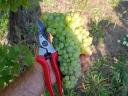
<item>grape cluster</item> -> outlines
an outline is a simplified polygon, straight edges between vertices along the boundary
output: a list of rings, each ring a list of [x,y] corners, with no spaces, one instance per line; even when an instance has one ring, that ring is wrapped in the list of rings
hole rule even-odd
[[[54,46],[57,50],[59,54],[59,58],[60,66],[61,71],[64,76],[63,81],[63,85],[65,88],[69,88],[69,89],[74,87],[77,81],[81,74],[81,68],[79,58],[80,53],[85,51],[86,47],[91,43],[87,44],[89,41],[86,40],[86,39],[89,34],[83,27],[84,22],[80,19],[79,14],[71,13],[61,14],[63,13],[44,13],[41,18],[45,24],[47,28],[46,31],[51,33],[52,34],[54,38],[53,39],[53,44]],[[86,44],[83,44],[84,43]]]

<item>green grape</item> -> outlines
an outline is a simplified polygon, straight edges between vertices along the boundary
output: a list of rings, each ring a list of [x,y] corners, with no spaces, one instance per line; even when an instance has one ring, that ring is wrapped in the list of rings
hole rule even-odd
[[[64,44],[62,43],[60,43],[59,46],[59,48],[62,48],[60,49],[64,48]]]
[[[69,76],[66,76],[65,79],[67,81],[69,81]]]
[[[69,59],[69,56],[66,54],[64,59]]]
[[[47,32],[52,32],[52,28],[47,28]]]
[[[72,75],[73,73],[74,72],[70,69],[68,73],[70,74],[68,75]],[[70,64],[70,66],[71,66],[71,65]]]
[[[70,80],[73,81],[76,79],[75,76],[70,76]]]
[[[61,71],[64,72],[65,71],[64,67],[61,67]]]
[[[48,16],[48,21],[54,20],[54,17],[51,15]]]
[[[71,87],[70,84],[71,82],[70,81],[66,81],[64,84],[65,88],[70,88]]]
[[[70,60],[70,56],[67,61],[66,59],[67,63],[68,63],[72,62]]]
[[[69,54],[69,58],[70,57],[74,56],[69,52],[68,56]]]
[[[58,59],[61,63],[62,59],[60,56]]]

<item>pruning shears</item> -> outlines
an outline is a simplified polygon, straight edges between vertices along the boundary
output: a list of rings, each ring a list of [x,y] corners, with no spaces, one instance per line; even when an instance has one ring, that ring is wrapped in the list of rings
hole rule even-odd
[[[42,67],[44,72],[45,82],[45,83],[50,94],[50,96],[55,96],[54,89],[53,91],[52,84],[50,74],[50,69],[48,64],[47,59],[49,59],[51,63],[51,65],[55,73],[57,84],[58,88],[59,96],[62,96],[62,80],[60,71],[57,63],[58,61],[58,54],[57,52],[52,45],[48,40],[48,38],[46,36],[46,30],[45,32],[46,28],[45,25],[38,19],[37,18],[36,23],[37,24],[39,31],[38,29],[39,33],[38,31],[39,46],[39,52],[37,56],[36,57],[36,61],[40,64],[41,64]]]

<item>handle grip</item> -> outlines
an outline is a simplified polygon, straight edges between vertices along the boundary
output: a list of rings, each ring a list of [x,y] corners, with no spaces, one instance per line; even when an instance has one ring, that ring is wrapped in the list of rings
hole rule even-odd
[[[47,87],[49,92],[50,92],[50,96],[55,96],[54,91],[52,87],[52,85],[50,75],[50,70],[47,62],[44,56],[38,56],[40,55],[36,56],[36,61],[40,64],[41,64],[43,71],[44,71],[45,83]]]
[[[57,82],[59,92],[59,96],[62,96],[62,79],[59,68],[57,63],[58,61],[58,53],[56,52],[51,54],[51,59],[50,59],[52,64],[53,70],[54,70]]]

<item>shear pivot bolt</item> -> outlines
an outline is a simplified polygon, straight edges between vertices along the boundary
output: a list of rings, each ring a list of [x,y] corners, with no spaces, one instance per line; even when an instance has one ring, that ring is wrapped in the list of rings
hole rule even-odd
[[[47,41],[43,41],[42,44],[45,48],[48,44],[48,42]]]

